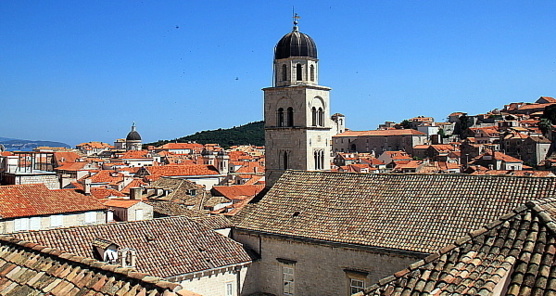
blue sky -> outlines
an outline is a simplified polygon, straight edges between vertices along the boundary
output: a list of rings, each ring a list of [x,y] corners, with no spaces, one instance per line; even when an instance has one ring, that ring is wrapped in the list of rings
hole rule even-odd
[[[273,48],[277,41],[291,30],[292,6],[301,17],[300,30],[314,38],[319,51],[320,84],[331,87],[331,111],[346,114],[348,127],[355,130],[374,129],[385,120],[398,121],[419,115],[432,116],[439,122],[455,110],[473,114],[485,112],[512,102],[533,102],[540,96],[556,96],[556,16],[556,1],[210,1],[25,1],[0,0],[0,137],[61,141],[72,145],[93,140],[111,143],[117,138],[125,137],[134,121],[145,142],[176,138],[203,130],[227,128],[262,119],[262,88],[271,85]]]

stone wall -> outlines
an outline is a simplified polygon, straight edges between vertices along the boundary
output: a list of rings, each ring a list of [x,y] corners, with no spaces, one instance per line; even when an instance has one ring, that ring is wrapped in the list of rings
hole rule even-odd
[[[248,269],[247,265],[242,267],[239,264],[238,266],[200,272],[185,276],[185,279],[177,279],[186,290],[206,296],[238,296],[242,293],[238,293],[238,279],[239,281],[239,288],[243,287]],[[231,285],[231,291],[227,290],[229,289],[228,285]],[[236,267],[239,271],[235,271]]]
[[[233,235],[234,239],[247,245],[260,255],[262,259],[254,261],[248,272],[244,287],[244,295],[259,292],[271,293],[277,295],[283,295],[282,267],[286,265],[294,267],[295,295],[350,295],[349,286],[349,279],[353,273],[363,275],[366,287],[381,279],[405,268],[410,264],[420,259],[415,256],[405,256],[395,253],[379,252],[367,249],[336,245],[321,244],[272,236],[254,234],[234,229]]]
[[[85,223],[85,212],[64,214],[33,217],[33,218],[38,218],[40,220],[39,225],[40,225],[39,229],[28,229],[31,230],[37,230],[57,228],[85,225],[100,224],[106,223],[106,211],[92,211],[95,217],[95,221],[91,223]],[[20,219],[31,219],[29,218],[18,218],[14,219],[8,219],[0,220],[0,233],[4,234],[7,233],[11,233],[15,231],[15,220]],[[52,225],[52,216],[57,216],[61,217],[61,225]],[[26,222],[30,224],[30,221]]]

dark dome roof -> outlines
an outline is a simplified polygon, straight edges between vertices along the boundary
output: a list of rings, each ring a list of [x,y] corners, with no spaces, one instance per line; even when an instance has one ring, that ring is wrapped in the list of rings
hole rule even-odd
[[[134,131],[129,132],[126,138],[126,140],[136,140],[140,141],[142,140],[140,134],[136,131],[132,130]]]
[[[311,37],[306,34],[299,32],[295,26],[293,31],[283,36],[277,44],[275,48],[275,59],[281,59],[296,56],[309,57],[317,59],[317,49],[315,43]]]

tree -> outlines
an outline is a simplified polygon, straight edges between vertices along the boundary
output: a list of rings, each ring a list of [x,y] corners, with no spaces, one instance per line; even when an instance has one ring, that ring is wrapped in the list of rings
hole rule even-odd
[[[543,135],[547,135],[548,133],[552,128],[552,123],[550,119],[546,118],[541,118],[539,122],[539,129],[542,131]]]

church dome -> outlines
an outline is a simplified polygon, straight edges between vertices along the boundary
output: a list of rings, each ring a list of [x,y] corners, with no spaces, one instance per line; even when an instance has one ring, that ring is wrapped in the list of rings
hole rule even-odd
[[[294,30],[291,32],[283,36],[277,44],[275,48],[275,59],[280,59],[292,57],[296,56],[304,57],[317,58],[317,49],[315,43],[311,37],[306,34],[302,33],[298,31],[297,26],[294,26]]]
[[[140,135],[135,129],[135,124],[133,124],[132,127],[132,129],[128,134],[126,138],[127,141],[140,141],[142,140]]]

